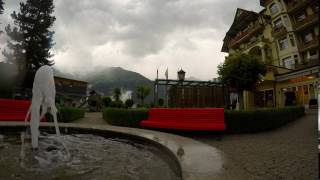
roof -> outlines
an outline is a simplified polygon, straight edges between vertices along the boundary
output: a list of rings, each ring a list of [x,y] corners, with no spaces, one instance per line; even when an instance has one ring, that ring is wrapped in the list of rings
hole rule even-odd
[[[219,86],[223,86],[223,84],[219,82],[207,81],[196,81],[186,80],[182,81],[182,82],[178,80],[166,79],[157,79],[155,82],[156,85],[171,85],[173,86],[182,85],[186,87],[210,87]]]
[[[88,84],[88,82],[79,80],[71,79],[57,76],[54,76],[54,78],[56,78],[64,80],[72,81],[81,83],[86,84]]]
[[[236,34],[246,28],[250,23],[255,21],[258,19],[259,15],[259,13],[242,9],[241,8],[237,8],[237,9],[233,22],[231,26],[226,34],[225,38],[222,40],[224,41],[223,46],[221,51],[224,52],[228,52],[228,45],[231,39],[236,36]]]

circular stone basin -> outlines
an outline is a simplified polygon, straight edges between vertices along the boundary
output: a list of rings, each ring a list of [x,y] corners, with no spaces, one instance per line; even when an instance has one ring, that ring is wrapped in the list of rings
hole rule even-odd
[[[158,147],[149,143],[132,138],[118,137],[111,134],[102,136],[89,134],[70,134],[64,135],[59,138],[51,134],[42,134],[39,140],[39,150],[32,151],[30,139],[26,138],[21,138],[20,133],[12,133],[0,134],[0,179],[99,179],[103,180],[108,179],[129,179],[176,180],[181,179],[181,172],[179,167],[170,154]]]

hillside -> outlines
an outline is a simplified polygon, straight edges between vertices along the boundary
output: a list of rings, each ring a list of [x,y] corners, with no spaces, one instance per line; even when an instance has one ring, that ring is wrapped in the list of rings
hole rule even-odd
[[[77,74],[75,75],[64,73],[58,70],[55,70],[55,75],[57,76],[86,81],[92,85],[92,88],[107,95],[107,96],[112,95],[114,89],[117,88],[124,88],[122,89],[135,92],[137,86],[142,85],[147,85],[153,88],[153,82],[147,78],[136,72],[126,70],[120,67],[106,67],[104,68],[100,68],[93,72],[86,74]],[[150,103],[153,99],[153,96],[152,91],[147,99]],[[134,93],[132,97],[136,100]]]

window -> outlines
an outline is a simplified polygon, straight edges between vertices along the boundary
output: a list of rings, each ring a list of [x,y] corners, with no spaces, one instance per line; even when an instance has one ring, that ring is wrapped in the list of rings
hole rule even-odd
[[[286,58],[285,58],[281,61],[283,61],[283,66],[286,68],[290,69],[294,69],[295,62],[294,61],[292,57],[291,56]]]
[[[310,50],[309,53],[310,56],[313,56],[317,55],[317,51],[315,50]]]
[[[296,15],[296,21],[299,22],[303,21],[306,17],[305,13],[303,12]]]
[[[289,21],[288,16],[284,16],[283,18],[284,22],[284,25],[287,27],[289,27]]]
[[[310,32],[306,34],[303,36],[303,39],[304,43],[308,43],[313,40],[312,33]]]
[[[289,46],[288,39],[286,38],[279,40],[279,44],[280,50],[283,50],[288,48]]]
[[[295,46],[295,43],[294,38],[292,34],[289,34],[289,38],[292,46]]]
[[[269,8],[270,8],[271,15],[276,14],[279,10],[278,5],[276,3],[272,3],[274,4],[271,4]]]
[[[282,26],[282,22],[281,18],[278,18],[278,19],[274,21],[274,27],[277,28],[283,27]]]

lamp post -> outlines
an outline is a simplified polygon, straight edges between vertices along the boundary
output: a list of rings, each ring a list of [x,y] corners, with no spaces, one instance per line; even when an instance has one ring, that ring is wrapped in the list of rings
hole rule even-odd
[[[183,107],[184,101],[184,93],[183,82],[185,78],[185,71],[182,70],[182,68],[179,72],[178,70],[178,80],[180,81],[181,85],[182,94],[181,95],[181,102],[180,107],[182,105]]]
[[[183,80],[184,82],[185,76],[185,71],[182,70],[182,68],[179,72],[178,70],[178,80],[182,82]]]

